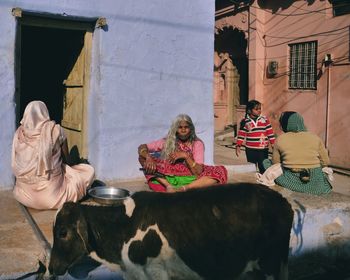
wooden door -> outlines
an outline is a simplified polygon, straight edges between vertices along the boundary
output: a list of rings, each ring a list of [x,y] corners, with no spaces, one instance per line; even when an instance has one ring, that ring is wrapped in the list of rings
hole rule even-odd
[[[63,114],[61,124],[65,131],[67,137],[69,150],[75,155],[85,158],[87,157],[87,151],[85,142],[86,130],[86,108],[88,77],[90,65],[89,60],[89,52],[92,33],[86,32],[84,39],[84,43],[80,53],[77,58],[66,79],[63,83],[64,87],[63,98]]]

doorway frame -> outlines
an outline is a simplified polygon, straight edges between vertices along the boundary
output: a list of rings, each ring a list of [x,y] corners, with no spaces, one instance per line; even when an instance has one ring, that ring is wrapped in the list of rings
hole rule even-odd
[[[92,47],[92,37],[95,28],[106,26],[106,22],[105,18],[97,17],[84,17],[54,14],[43,12],[27,11],[20,8],[12,8],[12,14],[16,19],[15,59],[15,94],[14,98],[16,105],[16,126],[19,127],[20,117],[20,110],[21,106],[20,102],[21,90],[21,48],[22,26],[30,26],[63,29],[85,31],[84,40],[85,55],[83,97],[82,132],[82,141],[80,154],[83,158],[87,158],[88,154],[87,139],[87,108],[90,89],[91,61]]]

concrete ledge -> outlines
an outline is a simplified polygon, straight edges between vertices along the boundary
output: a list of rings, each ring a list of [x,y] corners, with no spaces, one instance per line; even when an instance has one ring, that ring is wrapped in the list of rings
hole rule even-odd
[[[248,163],[246,164],[228,165],[224,165],[228,172],[228,174],[229,178],[235,174],[236,173],[247,173],[256,172],[256,166],[252,163]],[[230,181],[230,180],[231,179],[227,180]]]
[[[327,279],[320,276],[325,277],[326,273],[348,273],[350,280],[350,270],[347,265],[350,261],[350,207],[349,196],[333,192],[326,195],[318,196],[293,192],[276,185],[271,188],[282,194],[290,203],[294,211],[294,218],[290,241],[290,252],[289,261],[290,279]],[[301,274],[304,277],[308,275],[313,278],[300,278]],[[331,277],[328,279],[347,279],[341,278]],[[344,263],[344,268],[339,267]],[[345,277],[343,274],[336,276]]]
[[[45,264],[46,258],[45,253],[40,243],[36,237],[21,208],[21,205],[13,198],[12,191],[0,191],[0,209],[2,214],[0,217],[0,253],[1,257],[0,266],[0,280],[15,279],[29,273],[37,271],[39,267],[39,261]]]

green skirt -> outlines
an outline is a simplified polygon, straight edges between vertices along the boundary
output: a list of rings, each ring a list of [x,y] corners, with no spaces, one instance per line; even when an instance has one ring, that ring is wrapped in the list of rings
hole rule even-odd
[[[197,179],[197,177],[193,175],[185,176],[166,175],[165,176],[166,180],[176,189],[189,184]],[[160,184],[159,182],[154,179],[151,179],[152,183],[155,184]]]
[[[300,172],[293,172],[288,169],[284,169],[282,165],[283,174],[275,179],[275,183],[279,185],[292,191],[312,194],[316,195],[327,194],[331,192],[332,188],[328,181],[327,177],[322,171],[322,167],[313,168],[309,169],[310,171],[310,179],[307,183],[300,181]],[[272,161],[268,159],[263,161],[264,168],[266,169],[272,165]]]

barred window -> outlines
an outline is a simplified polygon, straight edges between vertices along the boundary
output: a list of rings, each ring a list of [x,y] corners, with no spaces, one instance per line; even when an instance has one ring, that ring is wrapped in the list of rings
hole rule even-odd
[[[317,41],[308,42],[293,44],[288,45],[290,49],[289,64],[289,88],[294,89],[316,89],[317,81]]]
[[[339,16],[347,14],[350,14],[350,5],[349,0],[332,0],[331,3],[332,3],[333,11],[333,15],[335,16]]]

